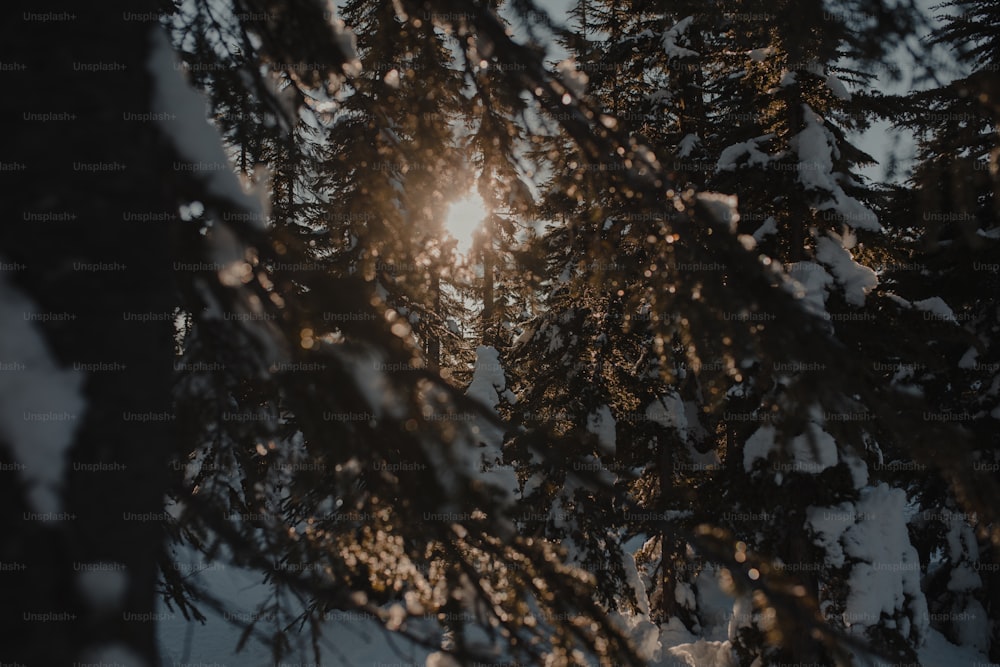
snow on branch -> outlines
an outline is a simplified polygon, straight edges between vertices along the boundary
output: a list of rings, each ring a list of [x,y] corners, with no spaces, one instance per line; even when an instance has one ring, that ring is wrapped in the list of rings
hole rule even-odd
[[[0,339],[0,359],[15,359],[24,367],[21,373],[0,373],[0,440],[10,448],[16,465],[28,487],[28,505],[45,519],[61,512],[60,491],[64,475],[68,467],[68,451],[72,445],[85,408],[85,401],[82,393],[83,375],[60,367],[49,351],[42,330],[34,323],[38,314],[33,303],[19,290],[0,279],[0,321],[4,321],[4,334]]]
[[[156,26],[151,33],[152,46],[148,66],[153,82],[151,113],[183,159],[188,163],[187,167],[200,178],[209,194],[215,196],[248,213],[247,219],[255,221],[262,229],[264,220],[264,208],[261,201],[246,195],[224,150],[221,134],[206,120],[206,99],[189,85],[180,71],[173,49],[163,31]]]

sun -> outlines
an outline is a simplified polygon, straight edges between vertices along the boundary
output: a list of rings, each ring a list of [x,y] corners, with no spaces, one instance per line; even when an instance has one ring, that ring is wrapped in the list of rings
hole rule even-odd
[[[447,233],[457,241],[457,250],[464,255],[468,253],[471,248],[474,236],[481,226],[487,215],[485,206],[480,196],[475,191],[471,191],[451,204],[444,223]]]

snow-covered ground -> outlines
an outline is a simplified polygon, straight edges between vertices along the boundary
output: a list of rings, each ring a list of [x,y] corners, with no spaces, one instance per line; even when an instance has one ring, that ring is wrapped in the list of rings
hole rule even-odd
[[[185,621],[182,616],[161,605],[158,625],[161,659],[164,667],[302,667],[315,664],[310,650],[291,655],[276,663],[267,647],[251,638],[239,653],[235,650],[241,635],[240,629],[220,615],[203,609],[209,618],[205,624]],[[698,636],[692,635],[677,622],[658,629],[639,615],[621,619],[630,629],[636,644],[649,660],[650,667],[735,667],[737,663],[727,638],[733,614],[733,601],[708,581],[704,581],[697,594],[702,610],[715,610],[714,623]],[[429,651],[395,635],[389,635],[373,622],[333,616],[324,626],[324,640],[321,645],[322,666],[421,667],[428,664]],[[248,571],[230,567],[210,566],[197,574],[213,594],[231,604],[230,618],[247,618],[268,593],[259,576]],[[922,667],[989,667],[993,664],[983,654],[973,649],[952,644],[937,631],[929,629],[925,645],[918,650]],[[191,553],[192,570],[205,566]],[[876,662],[875,667],[893,667],[887,663]]]
[[[940,633],[931,629],[923,646],[918,651],[920,662],[923,667],[988,667],[997,665],[998,663],[991,662],[981,653],[970,648],[957,646],[951,643]],[[876,667],[891,667],[880,663]]]
[[[316,664],[308,644],[308,631],[302,633],[303,651],[297,651],[275,663],[269,649],[254,638],[250,638],[240,652],[236,650],[242,633],[239,627],[222,615],[200,607],[208,618],[207,623],[187,622],[181,615],[161,604],[158,610],[158,632],[161,660],[164,667],[305,667]],[[373,622],[354,618],[345,618],[332,614],[324,626],[324,640],[321,644],[322,665],[353,667],[357,666],[408,667],[424,665],[430,652],[396,635],[390,636]],[[185,569],[200,570],[198,577],[213,595],[232,604],[226,616],[237,621],[251,618],[258,604],[267,598],[268,590],[259,574],[228,566],[213,565],[207,566],[194,555],[189,553],[190,560],[184,563]],[[268,628],[265,619],[261,624],[262,629]]]

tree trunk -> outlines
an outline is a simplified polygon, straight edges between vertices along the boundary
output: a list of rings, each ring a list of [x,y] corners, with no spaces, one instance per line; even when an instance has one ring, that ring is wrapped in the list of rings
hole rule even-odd
[[[482,252],[483,270],[483,289],[482,334],[483,345],[496,346],[495,328],[494,263],[493,238],[494,216],[492,212],[487,217],[484,224],[484,235]]]
[[[659,600],[657,621],[663,623],[678,615],[678,607],[675,597],[677,579],[675,567],[677,552],[677,540],[665,519],[674,492],[673,475],[675,456],[673,449],[674,443],[661,441],[657,444],[660,449],[659,464],[659,500],[657,509],[661,516],[655,523],[661,531],[660,538],[661,558],[660,563]]]
[[[436,371],[440,370],[441,358],[441,341],[438,335],[432,332],[429,337],[427,343],[427,361],[429,370]],[[441,291],[440,276],[437,270],[431,272],[430,289],[432,301],[432,309],[436,316],[440,316],[441,312]]]

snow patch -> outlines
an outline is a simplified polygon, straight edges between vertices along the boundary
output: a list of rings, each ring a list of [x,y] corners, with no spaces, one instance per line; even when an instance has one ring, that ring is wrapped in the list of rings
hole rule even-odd
[[[616,447],[616,422],[608,405],[602,405],[593,413],[588,416],[587,425],[587,430],[597,436],[599,445],[603,452],[610,454],[614,454]]]
[[[822,410],[816,405],[810,411],[810,419],[805,432],[792,438],[788,443],[787,453],[792,457],[791,469],[796,472],[818,474],[826,469],[837,465],[839,459],[836,441],[833,436],[822,429]],[[744,470],[750,473],[756,460],[767,458],[771,452],[777,450],[776,430],[771,424],[765,424],[747,439],[744,448]]]
[[[503,429],[483,418],[477,418],[472,427],[478,441],[467,445],[461,442],[455,442],[455,449],[467,450],[471,455],[463,457],[469,476],[483,481],[502,492],[503,500],[513,503],[515,491],[520,487],[513,467],[502,463]],[[500,402],[500,396],[506,393],[506,380],[497,349],[490,346],[479,346],[476,351],[476,358],[473,378],[465,394],[489,409],[493,415]]]
[[[957,318],[952,310],[941,297],[931,297],[918,301],[909,301],[892,293],[886,293],[887,297],[899,305],[905,308],[911,309],[915,308],[929,313],[942,320],[957,324]],[[971,359],[967,359],[971,351],[967,351],[959,363],[961,368],[968,368],[968,366],[961,366],[962,363],[972,363],[974,368],[974,355]]]
[[[665,31],[661,38],[661,44],[668,59],[692,57],[701,55],[697,52],[683,47],[678,44],[682,39],[693,21],[694,16],[688,16],[680,21],[671,28]]]
[[[838,451],[836,441],[833,436],[822,429],[823,414],[821,408],[815,404],[810,411],[810,421],[807,425],[806,432],[793,438],[790,444],[794,470],[813,474],[817,474],[828,468],[835,466],[838,462]]]
[[[814,543],[822,548],[825,554],[824,559],[825,564],[831,567],[838,568],[843,567],[845,560],[845,555],[839,540],[843,534],[854,522],[853,505],[845,502],[831,507],[811,507],[807,509],[806,525],[812,530],[815,536]]]
[[[589,78],[587,74],[579,68],[577,62],[572,58],[564,60],[557,64],[556,69],[564,86],[577,98],[584,96],[589,82]]]
[[[781,155],[772,156],[760,150],[760,144],[774,138],[774,134],[765,134],[765,135],[729,146],[720,153],[716,167],[716,171],[733,171],[739,166],[753,167],[758,166],[764,166]],[[742,163],[745,155],[746,161]]]
[[[449,653],[438,651],[427,656],[425,663],[426,667],[460,667],[460,663]]]
[[[830,316],[825,307],[829,287],[833,284],[834,280],[824,268],[815,262],[803,261],[787,265],[787,274],[788,282],[784,283],[784,287],[800,300],[806,311],[818,316],[825,320],[829,320]]]
[[[808,508],[807,523],[816,536],[816,544],[826,549],[826,563],[834,567],[842,567],[849,557],[853,563],[848,580],[849,593],[846,601],[843,620],[850,626],[870,627],[880,623],[883,614],[892,617],[904,612],[911,620],[913,632],[919,637],[926,635],[929,619],[926,601],[920,586],[920,564],[917,552],[910,542],[905,517],[906,494],[903,490],[891,488],[884,483],[861,490],[858,501],[827,508]]]
[[[386,366],[374,353],[367,353],[359,348],[339,355],[353,377],[357,388],[366,401],[376,419],[382,418],[386,414],[395,419],[402,418],[406,412],[406,406],[398,398],[392,390],[390,383],[381,369]]]
[[[159,120],[159,128],[170,138],[179,154],[193,167],[209,193],[227,201],[250,213],[249,218],[262,228],[264,224],[264,212],[262,203],[253,199],[244,192],[225,152],[220,134],[206,119],[206,101],[202,94],[192,88],[184,78],[168,39],[163,30],[156,25],[151,32],[152,48],[147,66],[153,81],[151,110]]]
[[[38,311],[27,296],[0,277],[0,320],[3,324],[3,334],[0,338],[0,359],[15,361],[24,366],[21,372],[0,373],[0,441],[10,448],[13,459],[22,466],[20,473],[28,487],[28,505],[45,518],[61,511],[60,489],[68,464],[68,450],[72,445],[85,408],[82,391],[84,375],[62,368],[49,351],[43,331],[30,318]]]
[[[735,231],[736,225],[740,218],[738,211],[738,199],[736,195],[729,195],[712,192],[704,192],[696,195],[697,201],[705,206],[715,220],[720,223],[728,227],[730,231]]]
[[[891,292],[886,292],[885,295],[886,297],[898,305],[905,308],[912,308],[913,304],[909,301],[904,298],[897,295]]]
[[[637,606],[641,615],[648,616],[650,612],[650,607],[648,598],[645,587],[642,582],[635,562],[634,555],[625,552],[622,559],[627,581],[634,593],[637,601]]]
[[[834,159],[840,156],[835,137],[824,125],[824,120],[807,105],[803,104],[805,127],[801,132],[791,139],[790,145],[799,157],[798,173],[799,181],[807,190],[826,192],[829,197],[816,207],[820,210],[831,210],[841,215],[849,225],[855,228],[873,231],[882,231],[876,214],[844,191],[838,179],[840,175],[834,174]]]
[[[121,643],[115,643],[87,650],[81,660],[81,664],[110,665],[119,665],[123,667],[145,667],[149,664],[134,651]]]
[[[701,143],[700,137],[696,134],[687,134],[678,144],[677,157],[687,157],[692,153],[693,149]]]
[[[476,358],[474,366],[473,378],[466,392],[467,396],[491,408],[496,408],[498,404],[498,392],[503,392],[506,388],[506,379],[499,358],[499,352],[491,346],[479,346],[476,350]]]
[[[696,597],[695,592],[692,586],[685,582],[678,582],[675,587],[674,596],[676,602],[684,608],[693,610],[696,609]]]
[[[673,393],[668,393],[648,405],[645,412],[647,419],[662,426],[676,430],[686,442],[690,440],[690,429],[684,404],[680,397]]]
[[[844,462],[848,467],[852,477],[853,485],[856,491],[863,488],[868,484],[869,478],[869,474],[867,465],[864,460],[856,456],[853,453],[843,457]]]
[[[843,81],[833,74],[832,73],[827,76],[825,81],[826,85],[835,97],[845,101],[849,101],[852,99],[852,95],[847,89]]]
[[[940,632],[930,628],[927,634],[925,642],[917,651],[921,665],[930,666],[969,667],[1000,667],[1000,664],[989,661],[985,653],[976,650],[967,646],[960,647],[950,643]]]
[[[699,640],[694,642],[674,646],[667,649],[673,658],[670,664],[686,665],[692,667],[736,667],[739,663],[729,641],[715,641]]]
[[[958,367],[967,370],[975,369],[979,355],[979,351],[974,347],[970,347],[962,356],[958,363]]]
[[[93,563],[87,565],[77,573],[76,582],[78,588],[92,608],[101,612],[115,612],[123,607],[128,585],[126,566],[119,563]]]
[[[938,318],[948,322],[957,323],[957,319],[953,311],[942,298],[937,296],[912,302],[913,307],[931,314]]]
[[[986,654],[989,649],[992,625],[989,614],[978,600],[971,599],[961,613],[960,620],[953,623],[960,646],[976,650]]]
[[[769,216],[757,230],[752,235],[755,241],[759,242],[768,236],[775,234],[779,231],[777,225],[776,220],[773,216]]]
[[[818,239],[816,243],[816,256],[818,260],[829,267],[837,281],[844,289],[845,300],[852,306],[860,307],[864,305],[866,295],[879,284],[875,271],[854,261],[848,249],[854,243],[846,242],[847,237],[841,237],[833,233],[827,235]]]
[[[749,473],[752,469],[755,461],[759,459],[766,459],[772,451],[776,450],[776,443],[775,438],[776,432],[773,426],[765,424],[756,430],[747,440],[744,446],[744,470]]]

